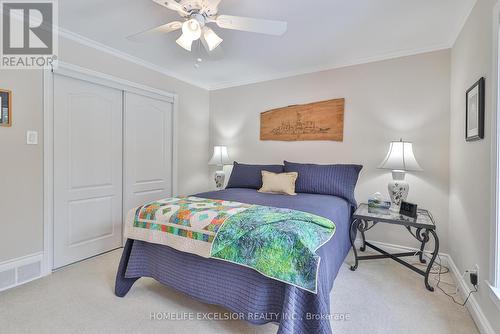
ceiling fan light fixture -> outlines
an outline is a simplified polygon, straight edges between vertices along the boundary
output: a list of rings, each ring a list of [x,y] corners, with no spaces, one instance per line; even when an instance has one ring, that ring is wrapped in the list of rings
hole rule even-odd
[[[223,39],[218,36],[212,29],[206,26],[203,28],[204,38],[208,46],[210,52],[216,48],[222,43]]]
[[[224,41],[210,28],[206,26],[209,24],[216,24],[219,28],[250,32],[278,36],[283,35],[287,29],[287,23],[282,21],[259,19],[248,17],[228,15],[219,15],[218,8],[221,0],[152,0],[156,3],[171,10],[176,11],[182,18],[183,22],[176,21],[168,23],[128,36],[127,39],[135,39],[140,36],[152,33],[167,33],[182,29],[182,34],[176,41],[177,44],[186,50],[191,51],[193,42],[199,40],[205,49],[209,52],[217,48]]]
[[[182,26],[182,30],[183,34],[184,35],[192,41],[199,39],[201,36],[201,25],[199,21],[195,19],[192,19],[185,21]]]
[[[183,48],[188,51],[191,51],[191,49],[193,41],[189,36],[183,33],[176,41],[177,44]]]

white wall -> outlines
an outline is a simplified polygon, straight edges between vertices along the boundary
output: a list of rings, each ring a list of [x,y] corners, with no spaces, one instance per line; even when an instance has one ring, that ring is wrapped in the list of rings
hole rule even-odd
[[[491,103],[492,95],[492,41],[494,0],[479,0],[467,21],[452,50],[451,77],[450,185],[450,223],[449,227],[450,243],[450,254],[461,271],[473,268],[476,263],[480,268],[480,281],[479,292],[476,297],[480,306],[497,333],[500,333],[500,322],[499,311],[488,296],[488,288],[484,283],[490,276],[489,264],[492,255],[490,251],[490,191],[491,181],[490,174],[491,123],[493,107]],[[466,143],[464,138],[465,126],[465,91],[483,75],[486,79],[486,104],[485,139],[477,142]]]
[[[366,201],[369,196],[378,190],[387,196],[387,184],[391,177],[390,171],[380,170],[376,167],[384,159],[390,141],[401,138],[414,142],[415,155],[425,171],[407,176],[411,188],[408,200],[430,209],[435,214],[443,251],[447,251],[448,213],[449,118],[450,102],[450,55],[448,50],[299,76],[210,92],[211,144],[227,144],[231,158],[239,162],[256,163],[280,163],[284,160],[303,162],[326,163],[357,163],[365,165],[355,195],[358,201]],[[259,113],[273,108],[340,97],[346,98],[344,142],[279,142],[259,140]],[[379,226],[369,232],[369,238],[396,244],[413,246],[417,245],[406,230],[383,226]]]
[[[13,128],[0,128],[0,225],[2,229],[0,236],[0,262],[43,251],[43,107],[42,72],[37,70],[0,70],[0,87],[13,90]],[[179,151],[178,190],[180,194],[190,194],[206,190],[209,185],[207,162],[209,158],[209,95],[207,91],[100,51],[79,44],[73,41],[60,38],[59,43],[59,57],[62,61],[170,92],[177,93],[179,97],[179,123],[178,133]],[[27,146],[25,135],[28,128],[39,131],[39,146]]]

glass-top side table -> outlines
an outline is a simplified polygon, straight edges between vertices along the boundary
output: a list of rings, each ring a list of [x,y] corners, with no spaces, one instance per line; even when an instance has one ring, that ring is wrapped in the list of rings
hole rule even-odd
[[[426,210],[418,209],[417,218],[408,217],[388,210],[384,210],[371,208],[366,204],[360,204],[358,208],[353,215],[350,230],[350,239],[355,259],[355,264],[350,268],[353,272],[357,269],[359,261],[389,258],[399,263],[423,276],[426,288],[430,291],[434,291],[434,289],[429,283],[429,275],[438,253],[439,249],[439,240],[435,230],[436,228],[432,215]],[[365,237],[365,233],[379,223],[383,223],[402,226],[406,228],[411,235],[420,242],[420,251],[415,251],[391,254],[368,242]],[[424,256],[424,250],[431,237],[434,239],[434,249],[431,254],[431,259],[427,266],[426,271],[416,267],[401,259],[403,257],[418,256],[420,263],[424,264],[427,262]],[[374,255],[358,256],[354,241],[359,230],[363,241],[359,251],[365,252],[367,246],[381,254]]]

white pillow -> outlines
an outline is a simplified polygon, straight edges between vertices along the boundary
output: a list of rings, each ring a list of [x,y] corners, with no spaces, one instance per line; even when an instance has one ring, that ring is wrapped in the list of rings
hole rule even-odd
[[[298,172],[280,173],[279,174],[266,171],[262,171],[262,181],[263,185],[258,191],[262,193],[272,193],[292,195],[296,195],[295,190],[295,183],[298,176]]]

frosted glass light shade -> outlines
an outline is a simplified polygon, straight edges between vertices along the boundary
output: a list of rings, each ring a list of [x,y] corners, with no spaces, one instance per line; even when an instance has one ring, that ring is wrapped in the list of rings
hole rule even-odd
[[[199,39],[201,36],[201,26],[199,21],[195,19],[191,19],[183,23],[182,28],[183,35],[186,35],[186,39],[187,37],[193,41]]]
[[[193,40],[186,35],[187,34],[182,34],[176,41],[177,44],[183,48],[188,51],[191,51]]]
[[[231,162],[228,155],[227,148],[226,146],[215,146],[214,148],[213,155],[209,162],[209,165],[220,166],[225,166],[223,165],[231,164]]]
[[[423,170],[418,163],[414,155],[413,150],[412,143],[400,140],[400,141],[391,142],[388,153],[383,161],[378,168],[400,171],[421,171]]]
[[[222,43],[223,39],[218,36],[212,29],[206,26],[203,29],[204,34],[204,38],[208,46],[210,52],[216,48]]]

